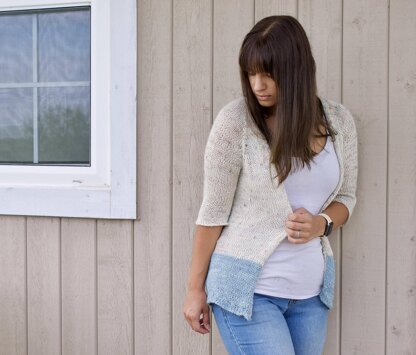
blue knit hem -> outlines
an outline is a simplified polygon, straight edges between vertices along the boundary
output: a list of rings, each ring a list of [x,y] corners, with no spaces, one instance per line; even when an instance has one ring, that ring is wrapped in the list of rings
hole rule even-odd
[[[334,292],[335,286],[335,261],[333,255],[325,255],[325,268],[323,284],[321,291],[319,295],[323,303],[330,309],[333,307]]]
[[[241,259],[226,255],[217,253],[213,253],[211,259],[206,281],[207,303],[215,303],[224,309],[237,315],[242,316],[247,320],[251,320],[253,304],[254,289],[262,268],[262,265],[252,261]]]
[[[226,310],[239,316],[243,316],[249,322],[252,318],[253,300],[255,287],[262,268],[261,264],[252,261],[241,259],[218,253],[213,253],[211,259],[205,285],[207,294],[207,303],[210,304],[214,303]],[[333,255],[325,255],[325,268],[323,284],[319,295],[322,302],[330,309],[333,307],[334,292],[335,284],[335,261]]]

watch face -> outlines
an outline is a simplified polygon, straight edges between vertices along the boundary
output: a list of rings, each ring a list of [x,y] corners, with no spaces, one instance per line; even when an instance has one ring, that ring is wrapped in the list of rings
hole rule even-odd
[[[327,230],[325,234],[328,235],[332,232],[333,226],[333,222],[330,222],[327,226]]]

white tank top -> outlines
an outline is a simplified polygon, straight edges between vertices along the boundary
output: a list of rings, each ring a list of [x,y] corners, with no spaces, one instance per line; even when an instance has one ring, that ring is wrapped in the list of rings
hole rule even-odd
[[[278,246],[265,263],[258,279],[254,292],[278,297],[294,299],[303,299],[315,296],[320,293],[323,280],[324,262],[320,238],[315,238],[304,244],[291,244],[286,237]],[[284,182],[286,192],[293,210],[303,207],[313,214],[317,214],[329,196],[337,186],[339,178],[339,166],[331,137],[327,137],[324,149],[315,156],[311,162],[311,171],[306,165],[302,168],[292,171]]]

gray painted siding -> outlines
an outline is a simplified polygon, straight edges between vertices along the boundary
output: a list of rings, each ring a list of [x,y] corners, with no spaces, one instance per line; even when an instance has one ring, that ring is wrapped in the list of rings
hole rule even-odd
[[[415,88],[416,58],[416,3],[411,0],[289,0],[198,0],[146,1],[138,0],[138,120],[137,129],[138,217],[136,221],[48,217],[0,216],[0,354],[226,354],[215,324],[211,335],[202,335],[192,332],[185,321],[182,312],[196,216],[202,199],[203,152],[212,121],[223,105],[240,94],[237,61],[237,53],[243,37],[257,19],[274,14],[291,14],[300,20],[309,35],[318,69],[319,94],[345,104],[355,116],[359,138],[359,172],[358,203],[350,224],[331,236],[337,267],[336,303],[331,313],[325,355],[372,354],[416,354],[416,222],[416,93]]]

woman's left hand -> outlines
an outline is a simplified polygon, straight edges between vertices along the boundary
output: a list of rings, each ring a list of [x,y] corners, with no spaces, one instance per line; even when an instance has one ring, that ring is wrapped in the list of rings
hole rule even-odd
[[[322,216],[316,215],[311,214],[308,210],[302,207],[295,210],[288,215],[288,219],[286,222],[286,230],[289,242],[296,244],[303,244],[308,242],[314,238],[318,237],[322,235],[325,229],[326,221]]]

